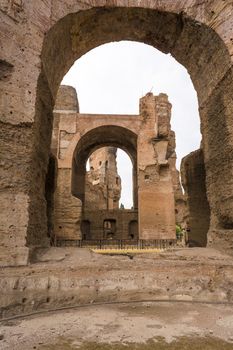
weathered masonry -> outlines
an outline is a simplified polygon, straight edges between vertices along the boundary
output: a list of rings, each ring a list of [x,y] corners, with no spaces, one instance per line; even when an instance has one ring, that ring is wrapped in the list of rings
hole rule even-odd
[[[52,235],[55,240],[96,239],[111,238],[120,239],[138,238],[143,239],[175,239],[175,200],[179,191],[182,198],[178,174],[176,170],[175,135],[170,127],[171,107],[167,95],[163,94],[156,96],[150,93],[140,99],[140,115],[94,115],[78,113],[78,103],[75,91],[72,87],[61,86],[54,112],[54,126],[51,151],[58,160],[57,185],[54,198],[54,226]],[[132,160],[133,168],[133,210],[125,210],[119,209],[120,179],[117,174],[115,159],[116,146],[126,151]],[[90,156],[90,171],[86,174],[86,162]],[[101,147],[106,147],[103,152],[95,151]],[[108,187],[104,188],[107,174]],[[176,209],[177,215],[180,209],[179,204]]]
[[[92,239],[117,240],[127,240],[138,239],[138,213],[137,208],[126,209],[119,207],[119,202],[121,195],[121,179],[118,173],[117,164],[117,148],[108,146],[97,150],[92,153],[89,159],[90,170],[86,173],[85,190],[85,195],[84,202],[82,206],[81,229],[81,237],[88,240]]]
[[[108,42],[123,40],[133,40],[149,44],[165,53],[169,53],[188,70],[198,96],[201,124],[206,189],[210,212],[210,223],[208,233],[208,244],[232,253],[233,237],[233,117],[233,28],[232,24],[233,12],[231,0],[198,1],[194,0],[155,1],[97,0],[76,1],[72,0],[42,1],[4,0],[0,6],[0,111],[1,133],[0,138],[1,166],[0,219],[1,265],[17,265],[27,264],[30,251],[37,247],[49,247],[48,222],[49,212],[45,196],[46,178],[48,171],[49,158],[52,132],[54,106],[58,89],[63,77],[75,61],[91,49]],[[149,237],[151,233],[150,216],[140,215],[139,224],[143,228],[143,220],[147,222],[147,229],[141,233]],[[139,189],[138,203],[144,200],[150,185],[150,178],[143,188]],[[134,130],[130,130],[124,137],[134,148]],[[148,143],[148,156],[152,155],[154,145]],[[82,149],[78,147],[74,150],[76,160]],[[74,186],[73,191],[77,198],[82,196]],[[138,168],[144,167],[143,159],[139,159]],[[136,118],[131,128],[137,129]],[[146,136],[146,122],[142,131]],[[102,136],[98,128],[97,140]],[[143,158],[147,158],[146,148]],[[152,194],[147,203],[153,200]]]

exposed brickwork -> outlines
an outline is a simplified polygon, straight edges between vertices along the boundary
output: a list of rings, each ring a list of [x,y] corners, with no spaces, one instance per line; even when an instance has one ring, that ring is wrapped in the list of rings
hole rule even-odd
[[[20,249],[25,247],[25,241],[30,247],[49,244],[47,237],[46,206],[44,191],[49,158],[52,129],[52,114],[58,88],[63,77],[75,60],[98,45],[112,41],[123,40],[133,40],[147,43],[166,53],[171,53],[189,72],[198,95],[203,139],[203,149],[206,173],[207,194],[211,212],[211,223],[209,233],[210,240],[225,249],[232,246],[233,219],[232,178],[233,161],[232,90],[233,83],[232,74],[233,50],[232,1],[199,1],[195,0],[181,1],[130,1],[123,0],[109,1],[97,0],[78,2],[72,0],[56,1],[40,1],[32,2],[3,0],[0,6],[1,68],[0,104],[2,129],[1,148],[2,173],[5,180],[1,189],[2,218],[10,217],[8,226],[3,219],[1,226],[1,242],[6,260],[2,258],[4,264],[11,263],[13,254],[18,256],[17,261],[25,262],[25,256],[21,256]],[[21,222],[22,234],[21,244],[15,244],[12,240],[4,238],[10,236],[12,230],[17,233],[17,222]],[[13,129],[15,134],[23,135],[23,142],[18,142],[10,134]],[[26,198],[19,212],[17,197]],[[12,209],[16,210],[14,220],[10,214]]]
[[[175,239],[175,201],[181,224],[183,219],[179,201],[183,199],[175,164],[176,159],[175,146],[175,136],[170,126],[171,106],[165,93],[158,96],[149,93],[140,100],[140,115],[88,115],[76,113],[72,109],[62,110],[55,109],[55,128],[53,136],[56,140],[52,142],[53,149],[57,149],[58,165],[58,181],[56,194],[58,211],[55,204],[55,217],[54,234],[57,239],[76,239],[80,237],[80,230],[90,238],[106,238],[105,227],[113,225],[114,229],[110,238],[118,237],[128,239],[130,235],[130,221],[139,222],[139,233],[132,235],[144,239]],[[133,161],[134,202],[132,214],[123,215],[119,208],[119,202],[121,185],[116,166],[116,146],[122,147],[130,154]],[[64,105],[68,99],[70,106],[76,105],[77,98],[72,87],[70,90],[70,97],[68,97],[69,86],[61,88],[58,95],[60,101],[64,101],[61,92],[65,90]],[[134,133],[134,150],[127,144],[128,137],[122,134],[123,130]],[[71,193],[81,201],[71,208],[62,197],[70,199]],[[90,171],[86,174],[86,162],[90,155]],[[106,210],[106,219],[110,222],[104,222],[104,216],[99,214],[99,210]],[[97,148],[106,144],[114,147],[106,147],[92,153]],[[119,210],[118,214],[114,212],[111,219],[111,210]],[[103,130],[102,134],[98,136],[97,130]],[[138,219],[135,212],[138,208]],[[71,231],[71,221],[73,226]]]
[[[86,175],[85,202],[85,209],[90,210],[94,210],[105,209],[110,210],[119,208],[119,202],[121,194],[121,179],[118,173],[117,168],[117,164],[116,160],[117,154],[117,148],[113,147],[104,147],[92,153],[89,159],[89,163],[90,169]]]

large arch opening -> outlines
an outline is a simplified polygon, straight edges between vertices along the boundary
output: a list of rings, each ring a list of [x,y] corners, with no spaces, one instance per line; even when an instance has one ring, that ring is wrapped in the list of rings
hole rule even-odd
[[[231,122],[230,115],[233,102],[231,94],[232,74],[230,57],[227,48],[214,30],[183,15],[139,8],[97,8],[68,15],[56,23],[46,35],[42,55],[43,69],[38,84],[36,137],[41,138],[44,145],[44,161],[47,157],[51,126],[47,124],[51,119],[53,104],[59,85],[63,77],[75,60],[89,50],[101,44],[115,40],[133,40],[147,43],[164,52],[169,52],[182,64],[186,67],[190,74],[198,95],[201,119],[206,176],[207,193],[212,217],[209,237],[209,241],[218,241],[218,237],[224,240],[230,239],[233,223],[231,207],[232,178],[230,177],[233,151],[229,129]],[[28,231],[28,244],[35,244],[35,236],[41,243],[44,232],[43,226],[37,236],[29,229],[33,227],[33,216]],[[43,217],[43,201],[36,195],[35,202],[39,200],[41,216]],[[41,172],[41,178],[43,182],[45,169],[42,161]],[[35,148],[35,155],[41,152],[41,144]],[[215,71],[214,78],[211,72]],[[38,161],[36,155],[34,160]],[[219,132],[221,128],[221,136]]]
[[[198,239],[202,236],[206,239],[209,225],[203,225],[203,220],[196,228],[194,223],[200,221],[200,213],[193,211],[190,196],[182,194],[179,178],[179,166],[182,158],[200,147],[200,122],[197,97],[196,93],[187,70],[170,55],[165,54],[151,46],[142,43],[129,41],[121,41],[104,44],[90,51],[75,62],[63,79],[62,84],[70,86],[76,89],[79,103],[79,113],[84,113],[95,117],[96,113],[100,115],[113,115],[117,116],[131,114],[139,115],[139,100],[145,91],[161,93],[161,91],[169,96],[169,101],[172,105],[172,112],[171,123],[172,129],[175,133],[175,144],[176,162],[171,165],[176,183],[175,193],[176,201],[176,224],[183,232],[182,237],[186,231],[186,244],[191,244],[191,236],[196,237],[197,245],[204,244]],[[197,185],[194,190],[200,195],[204,191]],[[122,192],[130,183],[129,176],[127,186],[122,186]],[[117,158],[117,162],[123,155],[124,151]],[[192,220],[187,219],[192,215]],[[208,216],[206,221],[210,220]]]
[[[96,208],[98,207],[104,209],[112,208],[117,209],[133,209],[134,206],[133,201],[133,168],[131,159],[126,152],[119,148],[113,147],[102,147],[91,154],[86,164],[85,198],[85,202],[84,206],[87,208]]]
[[[116,244],[121,240],[129,240],[128,226],[131,221],[138,221],[137,200],[137,169],[136,164],[133,165],[127,153],[118,148],[111,146],[99,148],[91,153],[86,166],[84,199],[82,205],[81,222],[89,221],[90,225],[89,235],[86,235],[81,228],[82,246],[85,240],[91,240],[92,242],[96,240],[111,240],[111,244]],[[121,166],[122,160],[118,158],[119,151],[123,152],[128,159],[127,164],[131,169],[130,174],[130,178],[127,179],[121,176],[123,170]],[[138,240],[138,230],[135,230],[133,239]],[[75,176],[72,181],[75,182]],[[131,188],[131,192],[127,191]],[[122,165],[124,169],[125,164]],[[77,187],[80,185],[77,183]],[[123,204],[123,198],[125,205]]]
[[[73,154],[72,169],[71,191],[73,196],[79,199],[82,203],[81,222],[90,222],[90,228],[89,235],[84,236],[81,229],[81,239],[89,238],[90,239],[114,239],[116,240],[128,238],[125,226],[125,221],[137,220],[138,197],[137,172],[137,135],[130,130],[119,126],[109,125],[105,125],[91,130],[82,136],[75,149]],[[95,187],[95,195],[99,195],[96,205],[90,193],[87,190],[86,164],[88,159],[92,156],[95,151],[103,149],[103,146],[109,154],[109,159],[104,162],[103,167],[100,166],[100,175],[105,177],[108,176],[107,169],[110,164],[111,156],[115,157],[116,148],[121,148],[128,154],[132,162],[133,168],[133,208],[129,210],[123,210],[119,208],[119,204],[114,206],[114,193],[120,185],[118,178],[118,185],[114,188],[112,183],[108,184],[105,191],[104,180],[103,184],[99,184],[99,193]],[[101,207],[101,199],[103,197],[103,204]],[[108,181],[112,180],[110,175]],[[91,200],[92,205],[88,205]]]

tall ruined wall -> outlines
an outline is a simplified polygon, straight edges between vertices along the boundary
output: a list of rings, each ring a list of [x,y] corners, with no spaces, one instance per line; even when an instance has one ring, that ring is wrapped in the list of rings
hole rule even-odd
[[[206,192],[206,176],[204,162],[203,151],[204,150],[200,149],[191,153],[187,156],[182,159],[181,169],[181,173],[182,181],[185,192],[187,199],[188,214],[189,218],[188,222],[188,226],[190,230],[188,233],[188,237],[190,245],[202,246],[206,246],[207,242],[207,234],[209,229],[210,223],[210,210]]]
[[[169,141],[173,136],[170,125],[171,111],[171,105],[166,94],[161,94],[155,97],[152,93],[148,93],[147,95],[140,99],[140,115],[142,123],[138,140],[138,153],[139,201],[139,224],[141,237],[146,239],[175,238],[175,207],[174,192],[171,168],[170,170],[169,160],[172,156],[174,151],[168,152],[170,145]]]
[[[54,195],[54,222],[52,236],[53,240],[62,239],[77,239],[81,238],[81,233],[80,229],[82,205],[81,201],[73,196],[71,192],[71,167],[61,167],[59,162],[64,156],[67,145],[72,138],[76,130],[75,124],[73,118],[79,110],[78,101],[76,91],[72,86],[63,86],[62,84],[58,91],[54,112],[54,120],[52,137],[51,150],[56,156],[58,159],[58,171],[56,185],[56,189]]]
[[[116,160],[117,154],[117,148],[113,147],[104,147],[92,153],[89,159],[89,163],[90,169],[86,174],[85,197],[85,210],[106,209],[119,209],[119,202],[121,194],[121,179],[117,171],[117,164]]]
[[[170,131],[169,136],[169,141],[168,145],[167,154],[169,164],[172,178],[173,187],[175,199],[175,212],[176,224],[182,227],[182,228],[186,228],[187,224],[188,215],[187,208],[186,199],[183,193],[181,185],[180,176],[180,172],[177,170],[176,165],[176,158],[177,160],[176,151],[176,142],[175,133],[174,131]]]

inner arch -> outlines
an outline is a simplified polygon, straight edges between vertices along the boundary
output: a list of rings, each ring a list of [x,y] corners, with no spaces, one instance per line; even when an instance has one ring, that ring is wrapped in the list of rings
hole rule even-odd
[[[74,151],[73,157],[72,168],[72,174],[71,191],[74,196],[78,198],[84,203],[85,189],[85,185],[86,163],[90,155],[96,150],[103,147],[107,147],[111,146],[115,147],[120,148],[126,152],[129,156],[132,162],[133,166],[133,177],[134,181],[133,186],[133,192],[134,208],[137,208],[137,178],[136,174],[137,164],[137,135],[130,130],[123,127],[111,125],[107,125],[105,126],[97,127],[88,132],[81,138],[76,147]]]

